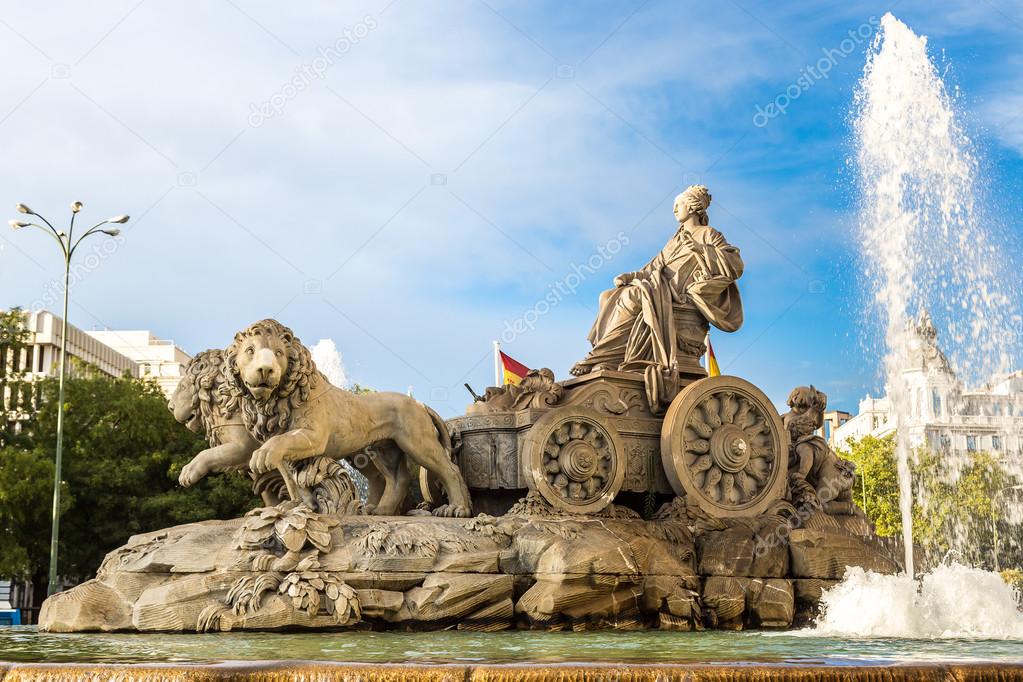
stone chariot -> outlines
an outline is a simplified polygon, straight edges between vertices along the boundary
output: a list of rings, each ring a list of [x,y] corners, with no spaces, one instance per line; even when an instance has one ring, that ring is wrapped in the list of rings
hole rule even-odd
[[[554,404],[511,409],[489,408],[486,401],[471,405],[466,415],[447,421],[459,443],[454,456],[479,510],[502,515],[527,491],[535,492],[556,511],[583,514],[600,512],[615,500],[634,502],[644,494],[684,496],[715,517],[756,516],[782,497],[787,479],[789,439],[779,414],[761,390],[741,378],[730,376],[707,377],[698,366],[686,375],[684,384],[663,415],[654,414],[644,396],[643,375],[604,369],[557,384],[561,398]],[[423,498],[438,504],[443,496],[430,474],[420,476]]]

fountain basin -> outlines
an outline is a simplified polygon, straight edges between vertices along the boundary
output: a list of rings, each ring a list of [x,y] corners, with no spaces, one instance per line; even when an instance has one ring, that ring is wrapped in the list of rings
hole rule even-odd
[[[28,626],[0,629],[0,650],[4,651],[3,680],[108,678],[120,676],[134,680],[234,680],[333,679],[394,680],[608,679],[613,675],[632,680],[675,679],[709,680],[760,679],[954,680],[1023,679],[1020,641],[945,639],[832,638],[815,636],[809,631],[786,633],[728,632],[520,632],[478,633],[451,631],[408,633],[391,632],[158,634],[44,634]]]

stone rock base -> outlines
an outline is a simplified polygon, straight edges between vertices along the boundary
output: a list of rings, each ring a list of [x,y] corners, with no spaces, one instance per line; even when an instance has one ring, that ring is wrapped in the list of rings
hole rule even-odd
[[[744,523],[698,534],[684,521],[623,518],[505,516],[447,519],[429,517],[322,516],[297,505],[256,510],[241,519],[190,524],[132,537],[128,544],[108,554],[95,579],[47,599],[39,616],[43,631],[203,631],[360,628],[420,630],[446,628],[486,631],[514,628],[573,629],[700,629],[787,628],[811,617],[822,590],[835,583],[849,564],[891,573],[899,567],[867,539],[837,527],[779,533],[777,523]]]

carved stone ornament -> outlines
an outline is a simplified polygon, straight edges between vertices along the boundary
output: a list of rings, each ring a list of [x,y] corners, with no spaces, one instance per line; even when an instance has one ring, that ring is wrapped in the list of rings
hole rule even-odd
[[[523,445],[523,455],[531,473],[530,486],[536,490],[555,508],[574,513],[598,512],[610,503],[621,488],[625,473],[624,451],[618,433],[605,417],[590,409],[572,406],[553,410],[546,414],[532,426]]]
[[[782,496],[788,473],[788,438],[780,418],[766,395],[747,381],[731,376],[705,378],[690,385],[679,394],[668,409],[661,431],[661,455],[666,474],[675,491],[716,516],[754,516],[763,512]]]

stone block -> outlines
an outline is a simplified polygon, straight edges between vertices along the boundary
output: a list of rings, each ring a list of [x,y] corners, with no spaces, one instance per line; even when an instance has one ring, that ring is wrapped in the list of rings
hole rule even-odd
[[[793,579],[794,598],[795,606],[794,623],[802,626],[813,622],[819,614],[819,603],[822,593],[837,584],[838,580],[826,580],[810,578]]]
[[[39,618],[40,629],[51,632],[104,631],[132,630],[132,606],[118,591],[96,580],[90,580],[78,586],[74,589],[56,594],[46,600],[42,607]]]
[[[750,580],[747,597],[748,619],[748,624],[754,627],[777,629],[789,627],[793,621],[794,611],[794,596],[791,581],[782,579],[768,579],[764,580]]]
[[[702,594],[703,603],[713,613],[710,625],[719,629],[742,629],[746,627],[785,628],[791,624],[794,612],[793,588],[790,581],[783,579],[763,579],[723,576],[712,576],[705,579]]]
[[[787,577],[789,568],[789,553],[784,533],[775,533],[768,529],[757,531],[744,525],[736,525],[726,530],[705,532],[697,539],[698,571],[701,576],[719,576],[777,578]]]
[[[896,562],[878,547],[861,536],[850,533],[838,528],[817,529],[797,529],[790,533],[789,549],[791,556],[791,573],[794,578],[814,578],[826,580],[839,580],[843,578],[847,567],[856,566],[879,573],[892,574],[899,572],[899,567]]]

